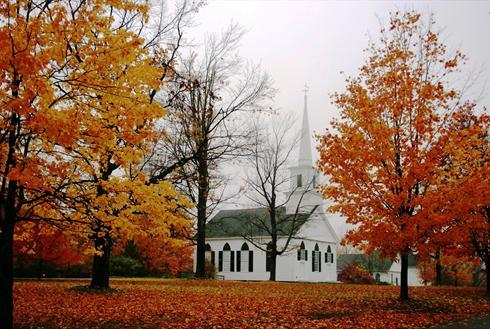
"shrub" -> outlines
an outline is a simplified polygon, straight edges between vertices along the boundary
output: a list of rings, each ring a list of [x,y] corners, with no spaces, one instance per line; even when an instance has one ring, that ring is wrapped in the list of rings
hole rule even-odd
[[[211,262],[206,259],[205,262],[205,277],[211,279],[215,279],[216,277],[216,267]]]
[[[146,276],[146,271],[144,267],[139,260],[123,255],[119,255],[117,256],[111,257],[110,261],[110,265],[111,275],[120,276]]]
[[[367,284],[374,284],[375,282],[374,278],[370,274],[365,268],[358,264],[354,263],[350,263],[345,266],[342,270],[339,275],[339,281],[344,283]]]

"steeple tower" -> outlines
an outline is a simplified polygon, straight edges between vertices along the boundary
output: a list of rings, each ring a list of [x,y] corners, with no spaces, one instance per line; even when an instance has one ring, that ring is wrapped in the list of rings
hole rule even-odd
[[[312,166],[311,142],[311,138],[309,124],[307,105],[307,97],[308,87],[305,83],[304,96],[304,104],[302,124],[300,145],[299,150],[299,157],[298,166]]]
[[[290,190],[288,193],[288,202],[286,206],[288,213],[294,212],[300,203],[300,211],[306,212],[312,209],[312,207],[322,204],[322,198],[320,193],[316,190],[317,178],[317,173],[313,165],[311,146],[311,134],[309,125],[307,103],[307,98],[308,86],[305,84],[304,95],[304,102],[303,115],[299,147],[299,155],[297,165],[289,168],[290,172]]]

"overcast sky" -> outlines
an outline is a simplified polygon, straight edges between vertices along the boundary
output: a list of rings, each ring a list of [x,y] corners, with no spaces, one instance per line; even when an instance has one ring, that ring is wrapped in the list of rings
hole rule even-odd
[[[391,11],[411,9],[435,13],[436,26],[443,29],[443,39],[450,49],[461,49],[469,58],[466,72],[473,71],[481,72],[479,82],[468,97],[479,97],[480,104],[488,107],[490,100],[490,1],[425,1],[421,2],[359,1],[211,1],[197,14],[196,21],[197,26],[192,31],[193,38],[198,42],[205,33],[219,32],[227,27],[233,20],[248,30],[242,41],[240,51],[242,56],[254,62],[259,62],[275,81],[275,87],[278,91],[274,103],[280,110],[297,112],[300,116],[302,109],[302,90],[305,83],[309,85],[309,113],[312,132],[323,132],[329,124],[330,119],[339,113],[330,102],[330,94],[336,91],[341,91],[345,84],[341,71],[348,75],[355,75],[365,59],[363,51],[366,47],[370,36],[375,38],[379,30],[379,19],[387,21]],[[343,231],[341,223],[333,223],[341,233]],[[318,157],[314,151],[314,160]]]

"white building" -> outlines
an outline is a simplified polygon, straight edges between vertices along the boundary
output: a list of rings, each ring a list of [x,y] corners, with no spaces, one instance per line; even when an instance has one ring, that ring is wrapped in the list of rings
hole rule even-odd
[[[383,259],[378,257],[374,254],[369,256],[365,254],[342,254],[338,256],[338,273],[340,273],[345,266],[352,263],[358,264],[362,266],[371,273],[376,282],[380,282],[398,286],[401,281],[401,264],[398,259],[394,262],[388,259]],[[423,284],[416,266],[417,260],[415,256],[411,255],[408,258],[408,286],[422,286]]]
[[[278,220],[284,221],[280,229],[283,233],[278,240],[278,249],[284,246],[292,223],[287,219],[292,218],[301,196],[301,213],[298,220],[303,224],[294,233],[286,252],[276,258],[276,280],[281,281],[337,282],[336,259],[338,239],[329,221],[332,215],[327,216],[321,193],[311,188],[310,181],[316,186],[318,174],[313,166],[311,150],[311,135],[308,119],[306,94],[305,96],[298,165],[290,168],[291,181],[289,194],[290,198],[286,206],[278,209]],[[253,225],[253,220],[266,220],[268,216],[267,208],[252,208],[254,209],[222,210],[207,223],[206,236],[206,257],[217,268],[217,274],[222,276],[226,280],[268,280],[270,273],[270,264],[266,253],[255,245],[267,246],[271,238],[262,230]]]
[[[380,279],[382,283],[383,282],[389,283],[393,285],[400,285],[401,279],[401,263],[398,258],[395,262],[393,262],[386,274],[382,274]],[[418,269],[416,267],[417,261],[414,256],[408,256],[408,286],[420,286],[424,285],[420,277]]]

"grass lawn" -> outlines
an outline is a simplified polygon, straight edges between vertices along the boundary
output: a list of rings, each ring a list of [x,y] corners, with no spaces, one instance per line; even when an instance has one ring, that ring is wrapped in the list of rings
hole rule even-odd
[[[116,289],[113,293],[102,294],[74,288],[89,282],[78,280],[56,281],[17,281],[14,286],[15,302],[14,322],[16,328],[65,328],[69,329],[92,328],[329,328],[425,328],[433,324],[447,322],[456,319],[490,314],[490,300],[485,297],[483,289],[467,288],[429,287],[410,288],[411,301],[405,304],[398,301],[398,287],[353,285],[211,281],[167,279],[112,279],[111,286]]]

